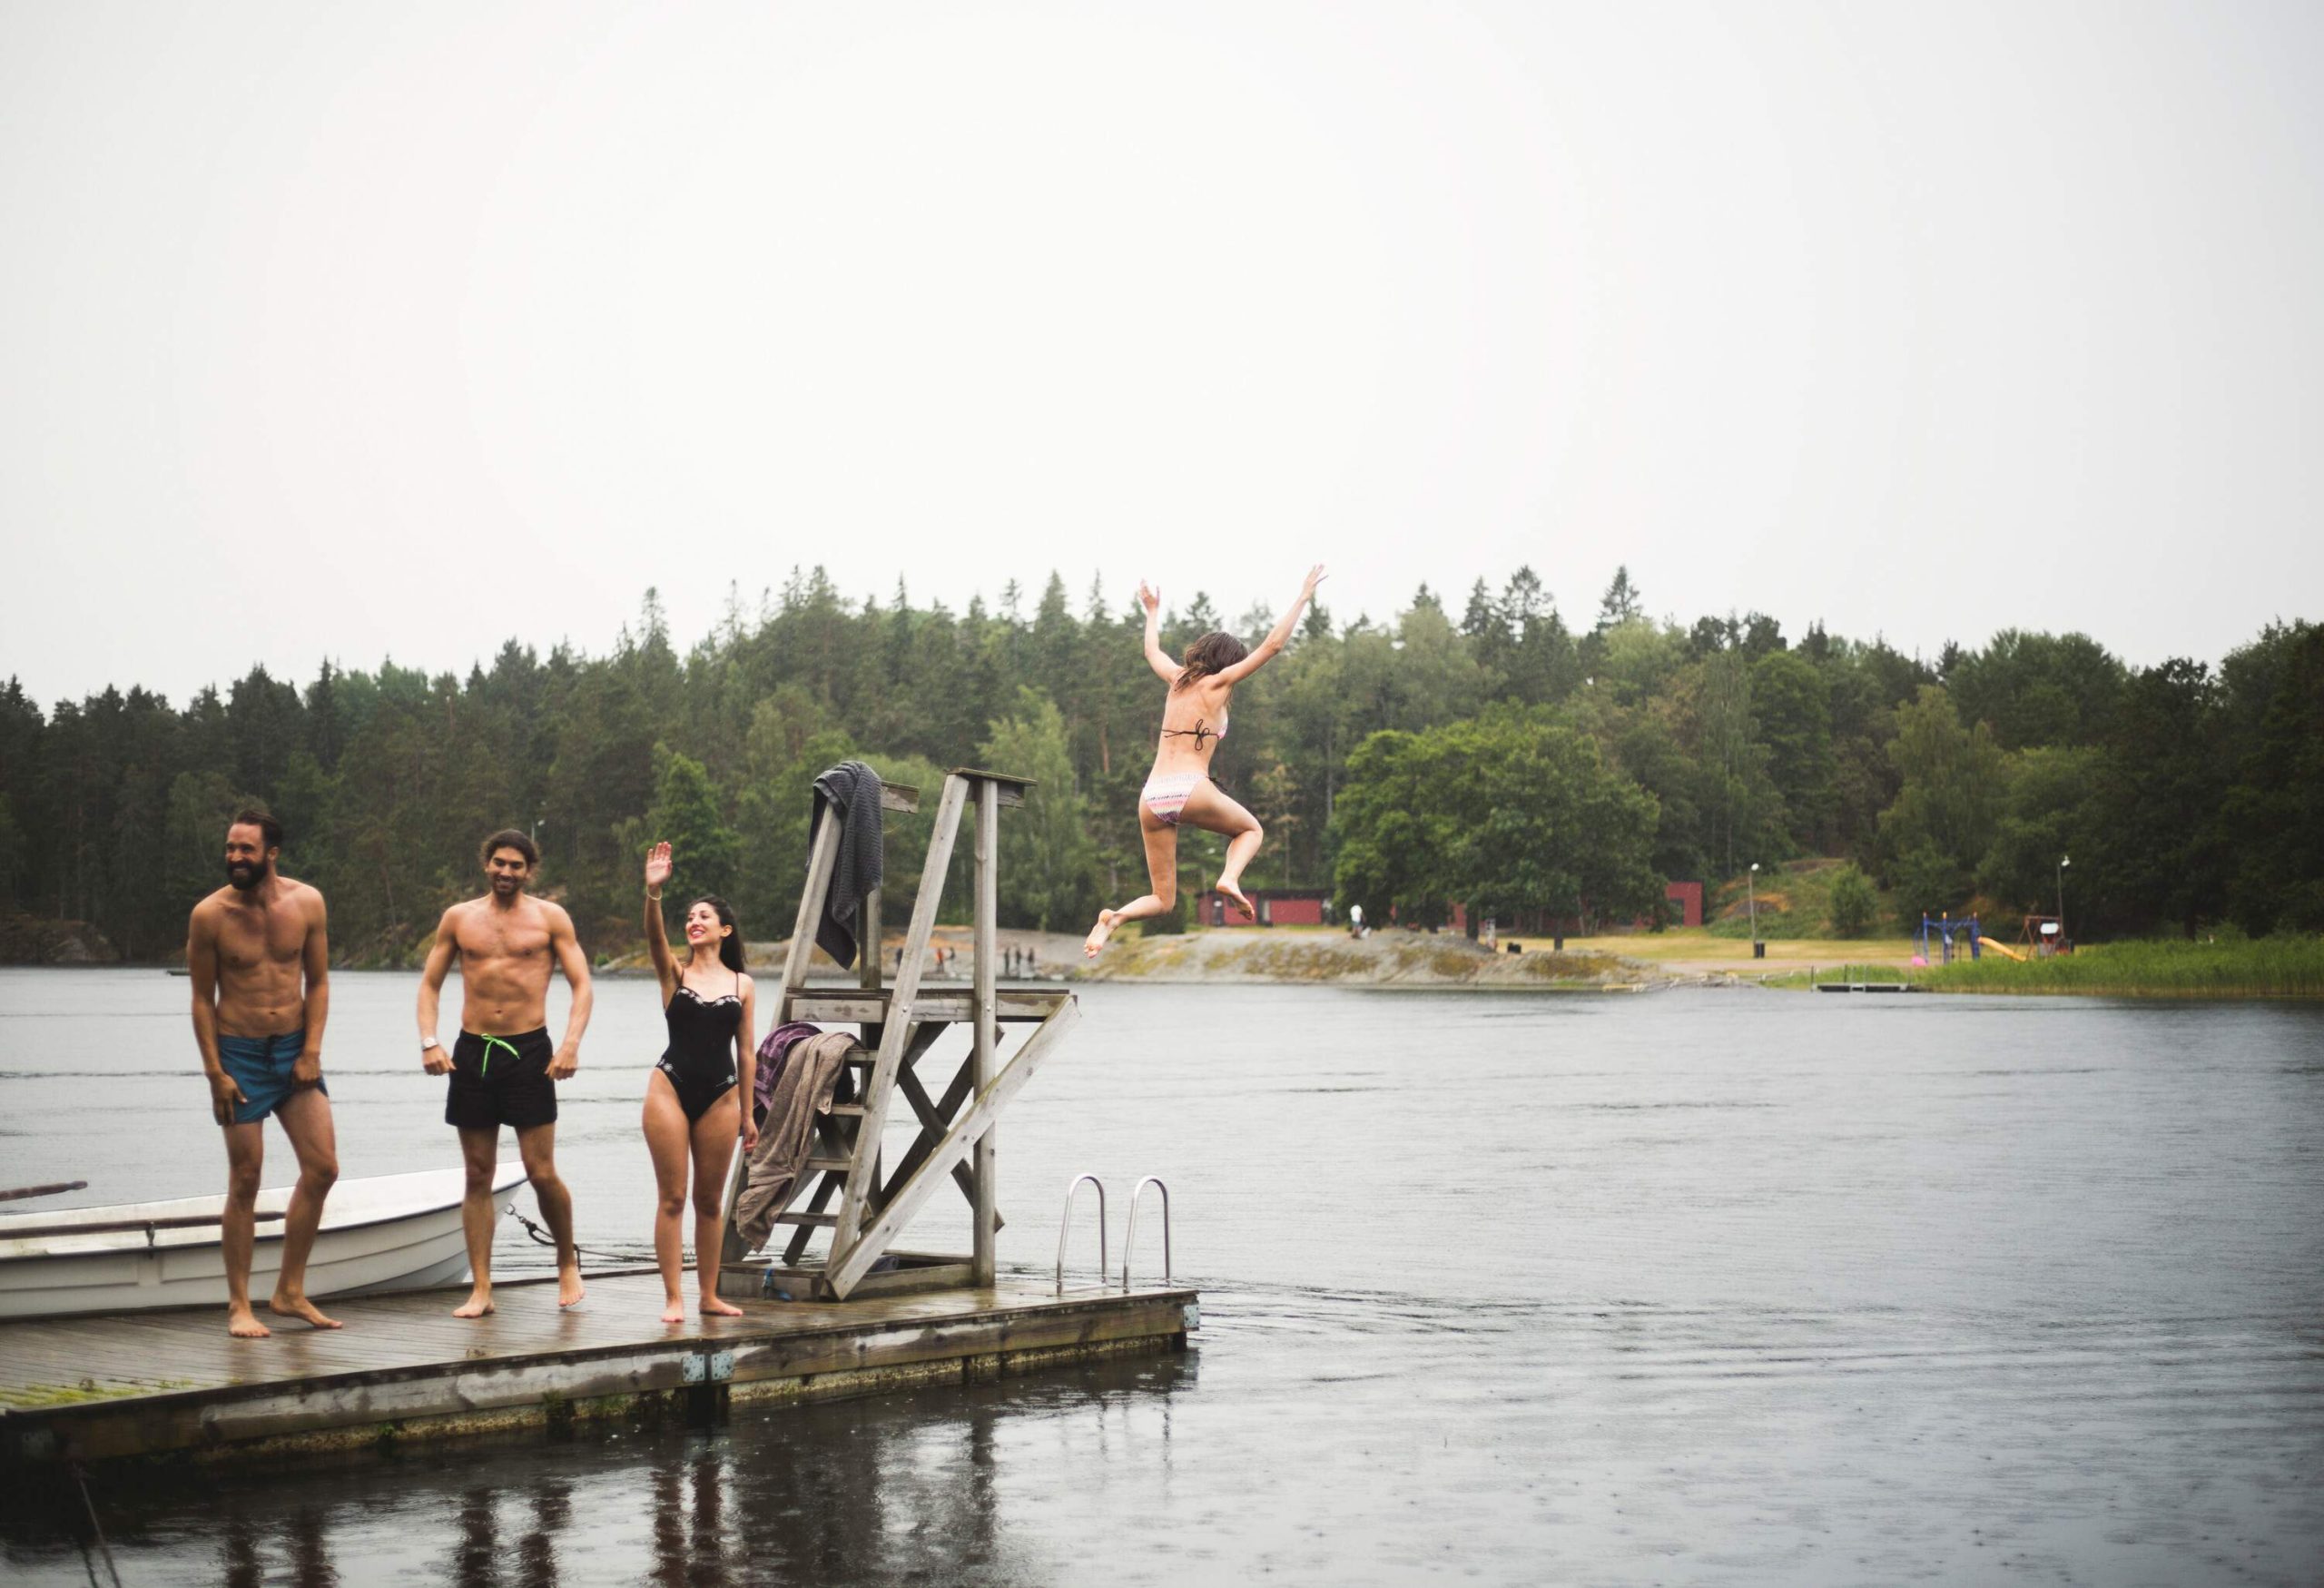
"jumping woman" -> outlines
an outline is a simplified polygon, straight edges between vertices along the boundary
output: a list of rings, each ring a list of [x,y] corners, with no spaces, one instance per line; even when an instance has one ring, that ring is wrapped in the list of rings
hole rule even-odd
[[[743,972],[743,948],[732,908],[720,897],[706,894],[688,905],[684,926],[689,952],[682,963],[672,957],[659,901],[672,869],[671,846],[665,841],[649,851],[645,866],[644,928],[665,1007],[668,1042],[647,1082],[642,1122],[658,1184],[654,1244],[667,1302],[660,1321],[684,1323],[682,1218],[686,1205],[690,1155],[700,1312],[707,1316],[741,1316],[718,1296],[724,1185],[738,1136],[747,1154],[758,1136],[748,1100],[753,1097],[753,983]]]
[[[1227,632],[1210,632],[1187,646],[1182,662],[1173,662],[1158,640],[1158,593],[1141,582],[1137,596],[1146,611],[1144,646],[1147,662],[1168,686],[1155,764],[1141,794],[1138,812],[1152,891],[1119,908],[1104,910],[1085,942],[1085,954],[1095,958],[1122,922],[1165,914],[1174,907],[1177,891],[1177,832],[1181,822],[1227,836],[1229,842],[1216,890],[1245,920],[1255,919],[1255,909],[1240,889],[1240,878],[1262,844],[1263,829],[1248,811],[1216,787],[1208,777],[1211,757],[1226,731],[1233,688],[1282,650],[1325,572],[1319,564],[1307,576],[1298,597],[1254,651]]]

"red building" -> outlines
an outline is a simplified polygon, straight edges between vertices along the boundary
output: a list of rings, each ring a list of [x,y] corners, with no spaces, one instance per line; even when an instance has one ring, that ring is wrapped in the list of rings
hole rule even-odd
[[[1669,903],[1678,907],[1669,911],[1669,923],[1676,926],[1697,927],[1703,924],[1703,884],[1699,882],[1672,882],[1666,884],[1665,898]]]
[[[1256,922],[1244,920],[1228,907],[1225,899],[1215,893],[1206,893],[1204,908],[1210,924],[1219,926],[1324,925],[1324,908],[1330,896],[1328,890],[1246,890],[1258,914]]]

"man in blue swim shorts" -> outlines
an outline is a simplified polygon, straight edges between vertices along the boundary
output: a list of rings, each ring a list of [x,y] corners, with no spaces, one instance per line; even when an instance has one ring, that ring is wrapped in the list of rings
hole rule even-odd
[[[261,1339],[271,1333],[252,1312],[249,1292],[266,1118],[278,1119],[296,1154],[300,1172],[282,1221],[279,1267],[269,1310],[320,1328],[340,1328],[304,1293],[306,1268],[327,1196],[338,1176],[334,1128],[320,1070],[320,1050],[328,1007],[328,961],[325,902],[317,889],[277,873],[283,829],[271,814],[251,809],[237,815],[227,829],[227,885],[202,900],[192,912],[185,956],[193,991],[192,1021],[217,1122],[224,1131],[230,1182],[221,1224],[231,1335]]]

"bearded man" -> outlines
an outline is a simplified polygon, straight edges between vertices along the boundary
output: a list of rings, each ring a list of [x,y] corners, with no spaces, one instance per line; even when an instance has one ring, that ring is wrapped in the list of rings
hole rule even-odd
[[[327,1197],[338,1176],[334,1123],[321,1072],[321,1048],[329,999],[325,902],[318,890],[276,872],[284,830],[272,815],[246,809],[230,823],[224,849],[228,884],[201,901],[191,913],[185,958],[192,986],[192,1024],[229,1161],[228,1192],[222,1219],[222,1245],[229,1294],[228,1329],[237,1338],[265,1338],[271,1333],[252,1313],[249,1292],[266,1118],[279,1119],[298,1159],[300,1174],[281,1226],[279,1268],[268,1308],[277,1316],[299,1317],[315,1328],[339,1328],[304,1293],[306,1267]]]

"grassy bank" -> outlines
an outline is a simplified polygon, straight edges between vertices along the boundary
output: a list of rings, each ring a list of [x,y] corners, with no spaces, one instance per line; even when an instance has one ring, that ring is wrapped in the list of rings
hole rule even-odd
[[[2069,955],[2017,963],[1996,954],[1941,966],[1900,971],[1892,965],[1837,966],[1815,972],[1816,982],[1904,980],[1930,991],[2024,994],[2065,994],[2171,998],[2324,998],[2324,938],[2278,938],[2208,942],[2139,942],[2086,946]],[[1807,976],[1783,978],[1770,984],[1806,987]]]

